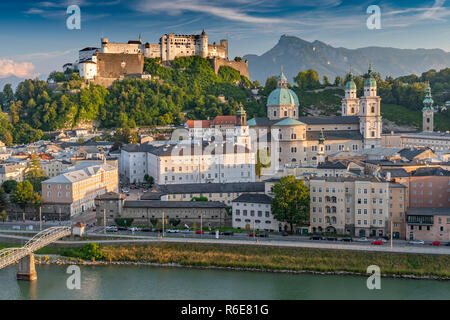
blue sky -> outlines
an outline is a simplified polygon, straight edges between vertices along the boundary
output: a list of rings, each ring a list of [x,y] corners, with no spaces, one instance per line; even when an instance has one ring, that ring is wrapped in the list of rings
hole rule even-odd
[[[137,39],[140,32],[145,42],[156,43],[162,34],[171,32],[185,34],[200,33],[203,28],[208,33],[210,42],[228,38],[231,57],[252,53],[261,54],[273,47],[283,34],[299,37],[308,41],[319,40],[337,47],[355,48],[369,46],[388,46],[402,48],[440,48],[450,52],[450,0],[400,1],[282,0],[75,0],[22,1],[1,0],[0,5],[0,78],[13,75],[20,77],[45,76],[53,70],[60,70],[63,63],[75,61],[77,50],[87,46],[99,46],[102,35],[116,42]],[[66,29],[67,7],[73,4],[79,5],[81,12],[81,30],[70,30]],[[378,5],[381,10],[381,30],[369,30],[365,23],[369,16],[366,12],[369,5]]]

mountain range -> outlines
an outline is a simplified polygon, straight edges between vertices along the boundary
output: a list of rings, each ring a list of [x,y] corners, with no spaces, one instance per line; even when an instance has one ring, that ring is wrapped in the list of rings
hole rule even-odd
[[[395,78],[401,76],[413,74],[419,75],[423,72],[433,69],[439,70],[450,66],[450,53],[440,49],[402,49],[387,47],[367,47],[355,49],[349,49],[341,47],[336,48],[318,40],[311,42],[292,36],[283,35],[273,48],[261,55],[248,54],[242,58],[248,61],[251,80],[257,80],[263,85],[268,77],[279,74],[281,67],[291,83],[300,70],[315,69],[321,78],[326,75],[332,83],[336,76],[344,77],[351,67],[354,74],[363,74],[367,72],[369,61],[373,64],[374,71],[380,73],[382,77],[391,76]]]

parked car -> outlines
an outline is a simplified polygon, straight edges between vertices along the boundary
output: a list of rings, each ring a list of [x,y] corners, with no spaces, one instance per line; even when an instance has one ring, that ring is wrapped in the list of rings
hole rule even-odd
[[[12,230],[20,230],[21,229],[20,226],[12,226]]]
[[[290,234],[286,231],[282,231],[280,234],[283,236],[287,236]]]
[[[373,241],[370,243],[373,245],[383,245],[384,242],[380,239],[378,239]]]
[[[422,240],[412,240],[408,242],[409,244],[414,245],[423,245],[426,243]]]
[[[320,235],[312,235],[310,238],[310,240],[323,240],[323,237]]]
[[[119,229],[115,226],[107,226],[106,228],[106,232],[117,232],[118,230]]]
[[[204,234],[204,231],[203,230],[199,230],[194,233],[196,234]]]
[[[138,232],[140,229],[136,227],[130,227],[128,230],[132,232]]]
[[[333,236],[328,236],[326,239],[326,240],[331,241],[337,241],[338,240],[337,237]]]
[[[248,237],[256,237],[259,235],[256,233],[248,233]]]
[[[150,231],[155,232],[156,232],[159,233],[157,232],[162,233],[163,231],[163,229],[161,228],[155,228]]]
[[[351,242],[354,240],[350,237],[345,237],[340,240],[342,241],[347,242]]]
[[[444,245],[446,246],[450,246],[450,242],[448,242]]]
[[[435,246],[440,246],[441,242],[439,241],[432,241],[430,244],[430,245]]]
[[[355,239],[355,241],[360,242],[368,242],[369,240],[365,237],[360,237],[362,238]]]
[[[167,233],[178,233],[181,231],[178,229],[169,229],[168,228]]]
[[[123,226],[119,226],[117,229],[120,231],[127,231],[128,229],[128,228]]]
[[[262,233],[257,236],[261,237],[269,237],[269,234],[267,233]]]
[[[230,231],[224,231],[226,232],[222,232],[221,235],[228,236],[233,236],[234,234],[234,232]]]
[[[149,227],[145,227],[141,229],[141,231],[146,232],[150,232],[153,230]]]
[[[190,233],[192,232],[188,229],[184,229],[179,232],[183,233]]]

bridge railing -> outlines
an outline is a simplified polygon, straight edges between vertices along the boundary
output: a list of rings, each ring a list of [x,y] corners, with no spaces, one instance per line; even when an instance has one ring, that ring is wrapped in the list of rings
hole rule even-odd
[[[16,262],[24,257],[45,246],[63,237],[67,236],[71,234],[71,227],[67,226],[58,226],[46,229],[38,233],[29,240],[26,243],[23,247],[13,248],[7,248],[0,250],[0,269]]]

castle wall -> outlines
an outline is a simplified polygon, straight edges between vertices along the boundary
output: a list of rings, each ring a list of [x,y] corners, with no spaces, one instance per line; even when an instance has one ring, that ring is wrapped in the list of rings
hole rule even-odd
[[[247,77],[249,80],[248,61],[243,62],[229,61],[224,59],[218,58],[213,58],[211,59],[210,60],[212,65],[215,73],[218,74],[218,72],[221,66],[228,66],[235,69],[235,70],[239,71],[240,75],[243,76]]]
[[[120,54],[102,53],[98,53],[97,58],[97,76],[101,78],[118,78],[125,75],[130,74],[135,74],[143,72],[144,60],[144,56],[141,54]]]

